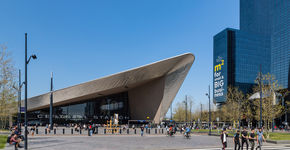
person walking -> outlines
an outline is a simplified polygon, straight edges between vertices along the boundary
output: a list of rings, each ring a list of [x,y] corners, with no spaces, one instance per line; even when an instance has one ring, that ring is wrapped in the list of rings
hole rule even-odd
[[[140,127],[141,131],[141,136],[143,136],[144,132],[144,127],[142,126]]]
[[[241,149],[243,150],[244,144],[245,142],[246,144],[246,146],[247,150],[248,150],[248,132],[246,127],[245,126],[241,134],[242,136],[241,140],[242,139]]]
[[[228,135],[226,131],[226,129],[224,129],[220,137],[221,139],[221,140],[223,147],[222,149],[225,150],[226,147],[227,149],[227,139]]]
[[[33,135],[34,137],[34,131],[35,133],[36,127],[34,126],[32,126],[30,130],[31,130],[32,137]]]
[[[234,135],[233,139],[234,143],[234,150],[236,150],[237,149],[237,145],[238,146],[238,150],[240,150],[241,145],[240,144],[240,132],[238,129],[237,131]]]
[[[262,150],[263,140],[265,143],[265,137],[264,139],[263,133],[261,128],[259,128],[259,131],[257,133],[257,142],[258,146],[257,146],[256,150],[259,148],[261,150]]]
[[[251,129],[251,132],[249,136],[249,140],[251,148],[251,150],[254,150],[255,145],[255,141],[256,137],[255,138],[256,134],[255,136],[255,130],[253,129]]]

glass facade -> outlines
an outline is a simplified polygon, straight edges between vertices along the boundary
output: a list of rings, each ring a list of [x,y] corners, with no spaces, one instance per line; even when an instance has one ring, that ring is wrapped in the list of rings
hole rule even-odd
[[[222,103],[225,102],[227,93],[228,78],[227,77],[228,73],[227,69],[228,63],[228,55],[227,51],[228,47],[228,30],[224,30],[218,34],[214,37],[214,56],[213,63],[214,61],[213,73],[214,71],[213,78],[213,95],[214,101],[218,103]]]
[[[259,66],[262,65],[262,73],[269,73],[274,74],[279,84],[284,88],[289,88],[290,52],[290,1],[288,0],[240,0],[240,30],[232,29],[226,29],[214,36],[214,62],[213,67],[214,71],[213,78],[214,85],[213,92],[215,94],[216,77],[215,68],[217,64],[216,60],[220,57],[226,57],[225,64],[227,69],[222,70],[226,77],[224,90],[230,85],[238,87],[246,93],[250,93],[255,82],[254,82],[259,71]],[[219,95],[214,95],[216,102],[226,102],[225,94],[223,97],[216,97]]]
[[[266,73],[270,72],[270,50],[269,46],[270,40],[266,36],[262,35],[255,35],[244,32],[237,30],[228,28],[224,30],[218,34],[214,37],[214,54],[213,81],[214,79],[213,88],[214,98],[216,102],[221,103],[226,102],[226,90],[228,86],[239,87],[242,91],[246,93],[251,92],[252,88],[255,83],[255,80],[258,74],[260,63],[262,66],[262,72]],[[223,66],[218,66],[221,59],[223,62]],[[222,89],[218,86],[222,85]],[[218,83],[222,81],[222,84]],[[222,93],[219,92],[222,91]]]
[[[273,1],[282,1],[280,0],[240,0],[240,30],[244,32],[253,33],[257,34],[270,35],[272,26],[271,25],[272,20],[271,11],[270,11],[273,7],[274,6],[270,3]]]
[[[67,105],[57,106],[53,108],[53,119],[54,123],[62,125],[70,123],[89,123],[106,124],[108,119],[109,121],[111,117],[113,117],[115,113],[119,115],[119,123],[122,124],[127,123],[130,118],[129,113],[128,92],[121,93],[107,96],[90,99],[76,103],[71,103]],[[44,124],[49,124],[49,108],[42,109],[28,113],[28,120],[37,120]]]
[[[289,88],[289,84],[290,54],[290,1],[288,0],[276,0],[278,1],[273,1],[273,9],[271,10],[273,18],[272,32],[271,41],[271,62],[272,60],[271,68],[272,74],[274,74],[279,84],[280,85],[284,88]]]
[[[262,67],[262,73],[267,74],[265,73],[270,73],[271,58],[270,55],[270,40],[267,36],[260,34],[252,34],[238,30],[236,31],[235,32],[235,45],[234,50],[235,48],[234,59],[235,64],[234,66],[235,70],[234,74],[235,78],[234,85],[235,86],[239,87],[243,92],[248,93],[252,92],[252,88],[255,83],[255,79],[256,79],[260,70],[260,64]]]

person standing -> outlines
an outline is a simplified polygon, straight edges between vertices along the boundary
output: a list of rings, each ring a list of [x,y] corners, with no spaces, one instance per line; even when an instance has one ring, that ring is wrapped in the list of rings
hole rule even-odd
[[[246,146],[247,150],[248,150],[248,134],[247,129],[245,126],[241,134],[242,136],[241,140],[242,139],[241,149],[243,150],[244,144],[245,142],[246,144]]]
[[[253,129],[251,129],[251,132],[249,136],[249,141],[251,146],[251,150],[254,150],[255,144],[255,138],[256,140],[255,134],[255,130]]]
[[[238,150],[240,150],[240,145],[241,147],[240,142],[240,132],[238,129],[237,131],[234,135],[234,138],[233,136],[235,150],[237,149],[237,145],[238,146]]]
[[[226,147],[227,149],[227,139],[228,135],[226,131],[226,129],[224,129],[220,137],[221,139],[221,140],[223,147],[222,149],[225,150]]]
[[[265,143],[265,137],[264,139],[263,133],[261,128],[259,128],[259,131],[257,133],[257,142],[258,146],[257,146],[256,150],[259,148],[261,150],[262,150],[263,140]]]

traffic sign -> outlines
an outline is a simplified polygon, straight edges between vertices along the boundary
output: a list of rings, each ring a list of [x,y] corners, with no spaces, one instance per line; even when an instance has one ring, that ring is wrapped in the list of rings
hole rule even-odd
[[[25,113],[25,107],[21,107],[20,110],[21,113]]]

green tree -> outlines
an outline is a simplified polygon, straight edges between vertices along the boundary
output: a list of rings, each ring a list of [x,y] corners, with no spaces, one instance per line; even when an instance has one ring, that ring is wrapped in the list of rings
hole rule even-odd
[[[14,115],[17,111],[17,105],[15,100],[16,98],[16,91],[13,87],[15,84],[15,70],[13,65],[12,60],[8,52],[7,51],[7,47],[3,45],[0,45],[0,128],[4,128],[8,125],[9,119],[11,120],[13,113]]]
[[[242,114],[248,114],[248,111],[247,102],[245,98],[245,96],[242,91],[241,91],[236,87],[229,86],[227,90],[227,99],[226,103],[222,106],[221,111],[223,115],[223,121],[236,122],[241,118]]]
[[[263,77],[260,79],[259,77],[257,81],[255,82],[259,85],[253,88],[255,93],[260,93],[260,86],[262,89],[262,118],[264,122],[265,127],[267,132],[269,131],[273,119],[281,116],[283,111],[284,111],[284,107],[282,106],[281,102],[277,101],[276,96],[277,98],[278,92],[281,88],[282,87],[278,85],[278,81],[276,80],[274,76],[268,73],[269,74],[260,75]],[[254,103],[257,109],[255,110],[257,111],[255,117],[258,120],[260,120],[260,98],[255,98],[254,101]],[[261,80],[262,81],[260,83],[259,80]]]
[[[185,100],[181,102],[179,102],[175,105],[177,106],[174,110],[173,119],[178,122],[185,122],[186,120],[186,112],[187,114],[187,120],[190,122],[194,117],[194,115],[192,111],[193,102],[193,98],[191,96],[187,96],[187,111],[185,107],[185,102],[186,102]]]

